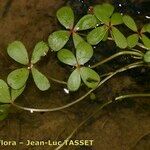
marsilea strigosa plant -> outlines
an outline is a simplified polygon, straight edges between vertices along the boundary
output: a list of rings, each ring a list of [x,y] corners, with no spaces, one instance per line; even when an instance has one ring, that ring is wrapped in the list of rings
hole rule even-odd
[[[26,49],[22,42],[18,41],[15,41],[10,44],[7,49],[8,55],[12,58],[17,62],[23,65],[23,67],[15,70],[10,73],[7,78],[7,83],[1,79],[0,82],[0,119],[3,120],[7,116],[10,105],[20,109],[32,112],[48,112],[60,110],[71,106],[83,100],[88,96],[93,93],[93,91],[105,83],[114,76],[119,73],[128,70],[139,67],[150,67],[150,41],[149,37],[150,29],[150,23],[144,24],[142,28],[139,28],[132,17],[126,14],[121,14],[115,11],[115,9],[113,5],[106,3],[100,4],[93,7],[93,11],[89,14],[83,16],[75,24],[75,16],[73,11],[71,7],[67,6],[61,8],[57,11],[56,15],[59,22],[63,27],[63,28],[50,34],[48,38],[48,44],[42,41],[37,43],[34,49],[30,60]],[[55,108],[41,109],[30,108],[21,106],[14,101],[24,90],[26,86],[28,77],[30,72],[31,72],[35,83],[39,90],[44,91],[50,89],[50,83],[48,79],[68,87],[69,92],[78,91],[80,87],[86,85],[90,90],[82,96],[72,102],[60,107]],[[57,53],[57,57],[59,61],[65,64],[73,67],[73,71],[68,77],[67,81],[61,81],[52,77],[48,77],[48,78],[36,69],[36,64],[41,58],[47,54],[50,46],[51,51]],[[120,47],[120,51],[116,53],[105,59],[101,60],[95,64],[89,64],[90,60],[93,56],[94,52],[92,45],[96,45],[109,40],[113,41],[119,49]],[[97,67],[99,67],[105,63],[122,55],[129,55],[135,61],[127,65],[112,72],[107,72],[103,74],[94,70]],[[127,95],[122,95],[115,98],[116,101],[131,97],[149,97],[150,95],[149,93],[135,93]],[[73,132],[68,138],[71,138],[77,129],[91,117],[97,112],[95,112],[92,114],[76,128]],[[69,50],[65,47],[69,39],[73,40],[73,44],[71,49]],[[108,105],[112,103],[111,99],[110,101],[100,106],[99,110]],[[62,144],[57,148],[59,149],[64,145]],[[122,25],[124,29],[122,31]],[[73,36],[70,38],[71,34]]]

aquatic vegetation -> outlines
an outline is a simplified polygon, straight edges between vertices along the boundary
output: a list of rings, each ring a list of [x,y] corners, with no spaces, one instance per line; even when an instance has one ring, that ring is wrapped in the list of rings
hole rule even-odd
[[[150,33],[150,24],[144,24],[140,31],[133,18],[128,15],[124,15],[115,11],[115,9],[113,5],[106,3],[103,4],[94,6],[93,9],[93,13],[84,15],[75,26],[75,18],[74,13],[71,7],[67,6],[60,8],[57,12],[57,18],[60,23],[66,29],[61,29],[50,34],[48,38],[48,44],[42,41],[36,44],[32,54],[31,59],[29,59],[27,51],[23,43],[19,41],[15,41],[8,45],[7,51],[9,56],[17,62],[25,66],[15,70],[10,73],[7,78],[7,84],[4,80],[0,80],[0,120],[2,120],[7,116],[10,105],[20,109],[32,112],[48,112],[60,110],[71,106],[83,100],[88,96],[95,90],[117,74],[134,68],[141,67],[150,67],[150,38],[146,35]],[[73,67],[73,71],[68,78],[67,82],[58,80],[49,76],[49,79],[66,86],[70,92],[78,91],[80,87],[86,85],[89,89],[89,91],[74,101],[63,106],[54,108],[44,109],[39,109],[24,107],[17,104],[15,100],[18,96],[22,94],[26,86],[30,71],[31,72],[35,83],[39,90],[44,91],[50,89],[50,83],[46,76],[44,75],[36,69],[36,63],[40,61],[42,56],[43,58],[49,51],[50,46],[51,51],[56,53],[58,60],[66,65],[69,65]],[[88,64],[93,56],[94,52],[92,45],[96,45],[103,41],[104,42],[108,40],[113,41],[120,50],[120,51],[103,60],[101,60],[95,64]],[[95,68],[104,64],[122,55],[130,55],[134,60],[134,62],[114,71],[115,72],[109,72],[105,74],[101,74],[100,72],[94,70]],[[134,94],[120,96],[114,99],[117,101],[130,97],[149,97],[150,95],[149,93],[144,93],[138,94],[134,93]],[[65,46],[70,39],[74,40],[71,50],[66,49]],[[126,26],[126,34],[121,31],[121,26]],[[101,106],[99,110],[113,102],[109,101],[108,103]],[[134,34],[128,36],[128,31],[132,30]],[[69,138],[75,133],[77,129],[73,133]],[[85,121],[78,126],[80,127]],[[81,81],[83,81],[83,85]]]

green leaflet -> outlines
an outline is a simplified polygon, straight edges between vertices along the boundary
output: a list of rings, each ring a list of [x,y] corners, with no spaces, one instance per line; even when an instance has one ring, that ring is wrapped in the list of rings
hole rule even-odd
[[[72,29],[74,24],[74,15],[73,10],[69,7],[68,6],[60,8],[57,12],[57,17],[60,23],[67,29]]]
[[[117,46],[124,49],[125,48],[127,47],[127,41],[123,34],[116,28],[114,27],[112,27],[112,31],[113,39],[114,39]]]
[[[84,83],[90,88],[96,88],[98,85],[100,81],[100,76],[93,70],[87,67],[81,67],[80,70],[81,77]]]
[[[4,120],[7,116],[9,112],[9,109],[10,105],[8,104],[2,104],[4,105],[0,105],[0,121]]]
[[[128,36],[127,41],[129,47],[132,48],[136,46],[138,42],[139,38],[139,35],[138,34],[135,34]]]
[[[35,68],[34,67],[31,69],[34,81],[37,87],[42,91],[48,90],[50,87],[50,83],[48,79],[45,77],[47,76],[45,76]]]
[[[145,35],[143,33],[141,39],[144,44],[147,48],[150,48],[150,39]]]
[[[71,74],[67,82],[67,86],[70,91],[77,91],[79,88],[81,83],[81,79],[79,70],[77,69],[75,69]]]
[[[76,31],[86,30],[92,28],[96,27],[97,23],[97,20],[95,16],[90,14],[88,14],[84,16],[79,20],[74,29]]]
[[[38,42],[35,47],[33,51],[31,59],[31,63],[34,64],[38,62],[41,58],[41,57],[46,55],[49,49],[49,48],[45,42],[41,41],[42,42]]]
[[[48,39],[48,42],[50,47],[53,51],[57,51],[61,49],[62,49],[69,39],[70,35],[69,31],[61,30],[60,31],[56,31],[51,34],[50,35]]]
[[[70,51],[66,49],[61,49],[63,50],[60,50],[57,54],[58,59],[62,62],[69,65],[74,66],[77,64],[76,58],[75,58],[74,54]]]
[[[143,57],[144,61],[144,62],[149,63],[150,63],[150,51],[147,51],[144,55],[144,59]]]
[[[91,45],[85,42],[82,42],[78,44],[76,50],[76,57],[78,64],[83,65],[90,60],[90,59],[93,55],[93,49]]]
[[[5,81],[4,81],[0,79],[0,103],[10,103],[11,101],[9,90],[9,88]],[[1,105],[0,104],[0,106],[1,106]]]
[[[24,86],[17,90],[11,88],[11,100],[13,101],[18,97],[21,95],[24,90],[26,86],[24,84]]]
[[[125,15],[123,17],[123,21],[126,26],[132,30],[136,32],[138,30],[135,22],[133,19],[134,18],[129,17],[131,16]]]
[[[77,46],[80,42],[84,42],[84,39],[76,33],[74,33],[73,36],[73,40],[75,48],[77,47]]]
[[[27,51],[25,47],[22,42],[18,41],[15,41],[10,44],[9,45],[7,49],[7,51],[8,55],[16,61],[24,65],[27,65],[29,62]]]
[[[122,15],[119,13],[114,13],[111,18],[111,24],[114,25],[118,25],[123,23]]]
[[[8,83],[10,87],[12,87],[14,89],[18,89],[22,88],[25,84],[28,78],[29,74],[29,70],[26,68],[20,68],[22,69],[17,69],[13,71],[8,75],[7,80]]]
[[[92,30],[87,36],[87,40],[89,44],[93,45],[97,45],[104,37],[108,29],[105,25],[98,27]]]
[[[150,24],[145,24],[142,29],[141,31],[142,33],[146,32],[150,33]]]
[[[110,16],[111,16],[114,10],[114,7],[112,5],[105,3],[102,5],[96,5],[94,8],[94,13],[97,18],[103,23],[104,23],[108,24],[110,20]]]

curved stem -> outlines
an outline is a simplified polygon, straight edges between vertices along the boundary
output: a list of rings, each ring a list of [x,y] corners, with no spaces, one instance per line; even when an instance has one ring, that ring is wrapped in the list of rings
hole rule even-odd
[[[56,79],[52,77],[49,77],[49,79],[53,81],[61,84],[65,84],[66,86],[67,82]]]
[[[107,81],[114,76],[119,73],[133,68],[144,66],[143,63],[144,62],[138,61],[140,62],[133,63],[122,68],[117,70],[117,71],[110,73],[110,75],[101,81],[95,89],[93,89],[89,90],[86,94],[74,101],[63,106],[54,108],[42,109],[31,108],[25,107],[19,105],[14,102],[11,103],[13,106],[23,110],[30,111],[31,113],[36,112],[51,112],[61,110],[69,107],[83,100],[92,92],[95,90]]]
[[[133,55],[139,57],[137,58],[141,57],[142,59],[143,56],[144,55],[136,51],[122,51],[120,52],[119,52],[103,60],[99,62],[94,65],[93,65],[89,68],[94,68],[103,64],[119,56],[124,55]]]

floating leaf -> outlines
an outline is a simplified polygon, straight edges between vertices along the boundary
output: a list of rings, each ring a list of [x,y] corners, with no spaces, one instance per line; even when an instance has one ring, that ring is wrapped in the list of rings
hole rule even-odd
[[[105,34],[103,39],[102,40],[102,41],[106,41],[108,38],[109,33],[108,30],[107,30]]]
[[[49,35],[48,42],[50,47],[53,51],[57,51],[61,49],[62,49],[69,39],[70,35],[69,31],[60,30],[60,31],[53,32],[50,36]]]
[[[10,103],[11,101],[9,90],[9,88],[5,81],[4,81],[0,79],[0,102],[3,103]]]
[[[81,77],[84,83],[90,88],[96,88],[100,81],[100,76],[93,70],[87,67],[83,67],[79,69],[81,70],[80,71]]]
[[[90,59],[93,55],[93,49],[91,45],[85,42],[80,42],[82,43],[79,43],[76,49],[76,54],[77,62],[81,65],[83,65],[90,60]]]
[[[150,48],[150,39],[145,35],[143,33],[141,39],[144,44],[147,48]]]
[[[90,14],[83,16],[78,22],[75,27],[74,29],[77,31],[84,30],[85,30],[96,27],[97,23],[97,19],[94,15]]]
[[[67,29],[72,29],[74,24],[74,14],[71,8],[67,6],[65,7],[60,8],[57,12],[57,17],[60,23]]]
[[[24,90],[26,86],[24,85],[23,87],[17,90],[11,88],[11,100],[13,101],[18,97],[21,95]]]
[[[58,59],[62,62],[69,65],[74,66],[78,63],[77,62],[76,59],[74,55],[71,51],[66,49],[61,49],[63,50],[60,50],[57,54]]]
[[[136,32],[138,30],[135,22],[134,19],[127,15],[124,15],[123,17],[123,21],[126,26],[132,30]]]
[[[17,69],[13,71],[8,75],[7,80],[7,81],[11,88],[12,87],[14,89],[18,89],[22,88],[25,84],[28,78],[29,74],[29,70],[26,68],[20,68],[22,69]]]
[[[138,34],[135,34],[128,36],[127,41],[129,47],[131,48],[135,47],[138,42],[139,38],[139,35]]]
[[[98,27],[91,31],[87,36],[87,40],[89,44],[93,45],[97,45],[104,37],[108,29],[105,25],[104,26]]]
[[[127,47],[127,41],[125,37],[117,28],[113,27],[112,28],[112,34],[114,39],[117,46],[124,49],[125,48]]]
[[[145,24],[142,29],[141,31],[142,33],[146,32],[150,33],[150,24]]]
[[[94,13],[99,20],[104,23],[108,24],[110,20],[110,16],[111,16],[114,10],[114,7],[112,5],[105,3],[102,5],[96,5],[94,8]]]
[[[31,63],[33,64],[37,63],[41,58],[41,57],[46,55],[49,49],[49,48],[45,42],[41,41],[42,42],[38,42],[35,47],[33,53],[32,52]]]
[[[73,36],[73,40],[75,48],[76,48],[79,43],[81,42],[85,42],[83,38],[76,33],[74,33]]]
[[[34,81],[37,87],[42,91],[48,90],[50,87],[50,83],[48,79],[45,77],[47,76],[45,76],[35,68],[34,67],[31,69]]]
[[[118,25],[123,23],[122,15],[119,13],[114,13],[111,18],[111,24],[114,25]]]
[[[146,63],[150,63],[150,51],[147,51],[144,55],[144,60]]]
[[[75,69],[71,74],[68,80],[67,85],[67,86],[70,91],[75,91],[79,89],[81,83],[81,79],[79,70],[77,69]]]
[[[9,111],[9,109],[10,105],[8,104],[3,104],[5,105],[0,105],[0,121],[4,120],[8,115]]]
[[[29,62],[27,51],[25,47],[22,43],[23,42],[17,41],[15,41],[10,44],[9,45],[7,49],[7,51],[8,55],[16,61],[24,65],[27,65]]]

